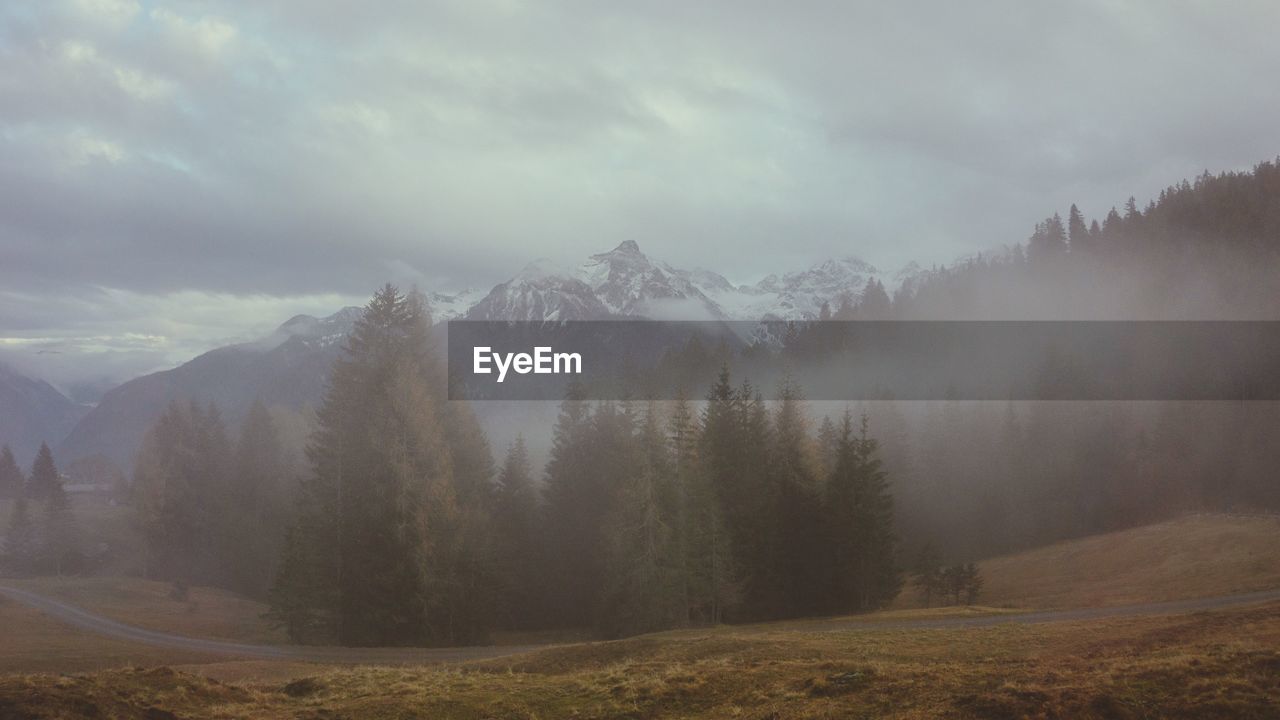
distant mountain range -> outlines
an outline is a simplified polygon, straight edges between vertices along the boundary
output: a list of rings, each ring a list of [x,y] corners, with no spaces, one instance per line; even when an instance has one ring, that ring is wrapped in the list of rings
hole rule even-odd
[[[873,277],[891,288],[916,282],[925,272],[913,263],[889,279],[884,277],[876,268],[857,258],[849,257],[826,260],[805,270],[770,276],[753,285],[735,285],[717,273],[704,269],[682,270],[647,257],[634,241],[625,241],[609,252],[594,255],[574,269],[559,268],[545,260],[535,261],[510,280],[498,285],[465,312],[451,308],[460,318],[484,320],[556,320],[597,319],[614,316],[639,316],[655,319],[777,320],[817,318],[824,301],[835,310],[845,298],[855,299]]]
[[[58,459],[68,461],[101,454],[128,469],[147,429],[173,399],[216,403],[228,420],[235,423],[257,397],[267,404],[297,408],[320,403],[328,372],[361,309],[349,307],[323,319],[300,314],[260,340],[213,349],[178,367],[136,378],[106,393],[92,410],[75,405],[46,383],[13,375],[0,376],[0,440],[32,453],[43,438],[55,443]],[[545,260],[535,261],[485,294],[473,290],[454,293],[431,292],[424,296],[436,320],[580,320],[638,316],[655,319],[764,320],[817,318],[824,302],[837,309],[844,298],[856,299],[873,277],[892,289],[917,282],[925,273],[913,264],[890,278],[856,257],[829,259],[804,270],[770,276],[753,285],[735,285],[714,271],[680,269],[646,256],[634,241],[625,241],[609,252],[592,255],[576,268],[560,268]]]
[[[9,445],[20,465],[27,469],[34,458],[41,443],[46,441],[52,445],[60,441],[90,409],[86,406],[76,404],[46,382],[21,375],[0,363],[0,443]]]

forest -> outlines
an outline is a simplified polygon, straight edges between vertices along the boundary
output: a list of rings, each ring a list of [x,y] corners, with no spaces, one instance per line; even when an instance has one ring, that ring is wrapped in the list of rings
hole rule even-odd
[[[429,315],[419,296],[387,285],[372,297],[333,372],[302,462],[291,459],[267,408],[256,404],[234,433],[215,406],[174,403],[149,431],[126,495],[146,542],[145,575],[183,585],[216,585],[270,601],[270,617],[297,642],[362,646],[482,644],[496,631],[587,628],[602,638],[684,626],[864,611],[885,607],[911,581],[927,600],[961,601],[981,590],[971,562],[995,554],[1206,509],[1240,511],[1280,509],[1280,407],[1271,402],[862,402],[850,405],[806,401],[801,380],[760,388],[738,373],[738,357],[716,357],[717,376],[707,395],[671,401],[591,401],[572,388],[560,404],[544,468],[524,438],[493,449],[470,404],[447,399],[448,383]],[[890,295],[877,280],[824,308],[823,319],[1275,319],[1280,310],[1280,168],[1268,161],[1248,172],[1205,175],[1169,188],[1143,210],[1133,200],[1090,223],[1076,207],[1039,223],[1025,244],[935,269]],[[0,459],[0,492],[20,498],[9,521],[5,554],[26,572],[69,573],[85,554],[47,446],[26,478],[8,453]],[[805,334],[797,331],[781,352],[804,352]]]

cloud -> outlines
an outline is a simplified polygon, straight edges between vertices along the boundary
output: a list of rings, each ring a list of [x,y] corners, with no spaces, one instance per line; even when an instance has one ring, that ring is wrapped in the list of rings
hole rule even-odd
[[[630,238],[675,265],[712,267],[740,282],[831,256],[855,254],[889,269],[913,259],[927,265],[1025,237],[1037,219],[1075,203],[1095,216],[1131,194],[1148,199],[1169,183],[1202,171],[1241,168],[1276,154],[1280,90],[1266,73],[1280,61],[1271,31],[1280,18],[1274,3],[1148,5],[1100,0],[1071,5],[1008,1],[979,7],[916,0],[887,4],[821,2],[786,8],[753,0],[651,3],[391,0],[374,12],[359,4],[329,0],[140,4],[127,0],[71,0],[62,4],[7,4],[0,17],[0,288],[34,299],[0,313],[0,337],[22,330],[55,336],[88,312],[96,324],[85,336],[125,338],[142,320],[90,288],[125,294],[164,317],[180,317],[185,292],[225,301],[270,295],[292,308],[298,298],[361,297],[390,276],[409,277],[435,291],[494,284],[540,255],[568,264]],[[142,334],[189,335],[180,352],[230,334],[199,323]]]

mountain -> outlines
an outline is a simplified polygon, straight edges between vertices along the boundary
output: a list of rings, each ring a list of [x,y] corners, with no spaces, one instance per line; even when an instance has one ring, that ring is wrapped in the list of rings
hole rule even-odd
[[[513,278],[496,286],[483,298],[468,310],[464,317],[469,320],[553,321],[602,319],[611,316],[611,311],[597,296],[595,290],[581,279],[545,260],[538,260],[528,265]]]
[[[741,286],[730,292],[721,291],[712,296],[737,320],[806,320],[818,318],[823,304],[827,303],[834,313],[845,300],[856,301],[870,279],[880,277],[879,270],[854,256],[823,261],[805,270],[769,276],[752,286]]]
[[[52,446],[62,439],[87,411],[87,407],[74,403],[47,382],[22,375],[0,363],[0,445],[8,444],[20,465],[27,466],[33,459],[42,441]]]
[[[362,309],[350,306],[322,319],[302,314],[290,319],[269,335],[256,341],[213,349],[176,368],[136,378],[106,393],[98,404],[76,424],[57,449],[58,457],[70,460],[103,454],[125,469],[132,466],[133,457],[149,427],[171,401],[215,402],[227,420],[237,421],[257,398],[267,404],[299,408],[317,403],[322,396],[330,368]]]
[[[424,296],[434,319],[553,321],[640,317],[659,319],[716,320],[816,319],[823,301],[836,308],[844,297],[856,298],[877,269],[855,258],[830,259],[806,270],[771,276],[753,285],[738,285],[709,270],[682,270],[646,256],[635,241],[626,241],[608,252],[593,255],[576,268],[563,268],[545,260],[535,261],[482,296],[471,290],[455,293],[431,292]],[[147,429],[172,400],[215,402],[229,421],[236,422],[257,397],[268,404],[297,408],[319,404],[330,368],[362,309],[351,306],[323,319],[301,314],[285,322],[272,333],[256,341],[214,349],[178,367],[131,380],[103,395],[97,406],[72,427],[57,450],[67,461],[101,454],[128,469]]]
[[[765,320],[817,318],[824,301],[836,309],[845,297],[855,300],[871,278],[880,276],[878,269],[854,257],[827,260],[806,270],[767,277],[754,285],[736,286],[721,275],[704,269],[682,270],[646,256],[635,241],[625,241],[609,252],[593,255],[573,270],[558,267],[545,260],[532,263],[513,278],[498,285],[461,317],[473,320],[573,320],[624,317],[693,320]]]
[[[587,284],[606,307],[615,315],[646,317],[652,319],[713,320],[727,319],[719,305],[704,294],[688,274],[661,263],[654,262],[641,252],[636,242],[628,239],[609,252],[592,255],[577,271],[577,276]]]

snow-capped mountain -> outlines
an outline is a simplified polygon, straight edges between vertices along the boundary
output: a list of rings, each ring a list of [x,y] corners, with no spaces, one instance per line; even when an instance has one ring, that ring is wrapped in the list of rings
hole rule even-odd
[[[509,281],[500,284],[461,317],[476,320],[545,320],[600,319],[610,317],[642,317],[655,319],[716,320],[784,320],[817,318],[824,301],[835,311],[846,298],[855,301],[871,278],[880,276],[876,268],[854,257],[826,260],[806,270],[770,276],[753,285],[735,285],[721,275],[704,269],[683,270],[644,255],[636,242],[628,240],[608,252],[593,255],[573,271],[543,261],[534,262]]]
[[[466,312],[465,319],[474,320],[551,321],[599,319],[611,316],[609,308],[597,297],[596,292],[580,278],[546,260],[538,260],[528,265],[512,279],[498,285]]]
[[[289,319],[268,336],[246,344],[245,348],[263,351],[275,348],[291,340],[310,347],[323,348],[341,342],[349,333],[364,310],[360,307],[348,306],[329,316],[322,318],[301,314]]]
[[[459,318],[465,315],[469,309],[484,297],[483,292],[473,288],[454,293],[429,292],[424,295],[433,320],[437,322],[442,322]]]
[[[663,263],[654,262],[641,252],[636,242],[628,239],[609,252],[592,255],[577,271],[577,276],[587,284],[606,307],[615,315],[645,317],[655,319],[727,319],[719,306],[702,292],[687,274]]]
[[[714,271],[680,269],[646,256],[635,242],[629,240],[608,252],[593,255],[577,268],[562,268],[544,260],[534,262],[488,292],[428,293],[424,297],[435,321],[454,319],[552,321],[639,317],[656,319],[737,320],[816,319],[824,301],[835,311],[846,296],[856,300],[872,277],[884,282],[875,268],[855,258],[828,259],[805,270],[770,276],[752,285],[736,285]],[[59,456],[71,459],[102,453],[127,468],[147,428],[172,400],[214,401],[233,422],[258,398],[271,405],[299,408],[320,402],[329,370],[363,309],[349,306],[327,317],[295,316],[260,340],[214,349],[178,367],[131,380],[105,394],[99,404],[78,421],[57,449]],[[927,272],[908,265],[887,286],[914,283]]]

